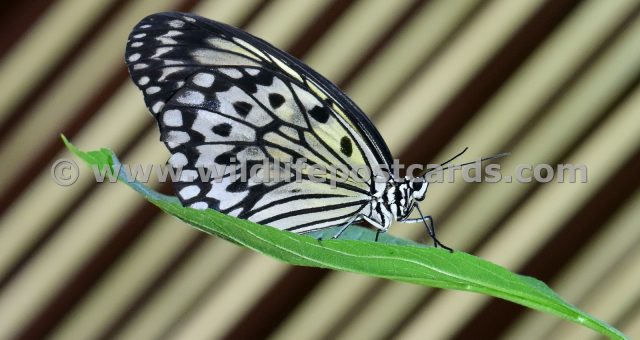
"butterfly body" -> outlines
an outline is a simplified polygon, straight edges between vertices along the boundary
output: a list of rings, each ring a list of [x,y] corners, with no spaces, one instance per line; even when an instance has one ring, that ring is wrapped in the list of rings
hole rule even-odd
[[[417,201],[423,200],[428,184],[424,179],[394,178],[390,152],[374,125],[360,109],[332,83],[298,60],[264,41],[236,28],[190,14],[180,13],[157,13],[144,18],[130,34],[125,57],[132,79],[143,93],[148,108],[158,123],[162,140],[172,154],[168,162],[174,168],[181,169],[180,180],[172,184],[183,205],[198,209],[214,209],[230,215],[294,232],[301,233],[365,220],[381,231],[386,231],[394,221],[407,221]],[[290,177],[274,181],[260,182],[257,175],[238,179],[235,163],[254,166],[266,160],[280,164],[293,164],[300,161],[312,166],[339,167],[337,172],[344,181],[319,183],[313,181],[310,171],[302,171],[301,177],[294,180]],[[211,168],[220,176],[219,181],[206,180],[199,170],[204,167]],[[358,180],[353,171],[360,166],[371,171],[369,180]]]

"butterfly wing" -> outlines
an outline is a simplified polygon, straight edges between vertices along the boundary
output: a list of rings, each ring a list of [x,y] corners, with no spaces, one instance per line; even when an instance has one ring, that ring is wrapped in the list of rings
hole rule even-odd
[[[365,213],[372,194],[376,191],[374,181],[358,181],[353,172],[359,169],[374,169],[373,175],[382,175],[375,165],[390,165],[390,153],[376,129],[364,113],[334,85],[296,59],[261,40],[233,27],[189,14],[177,13],[158,13],[143,19],[130,35],[125,56],[132,79],[143,92],[147,106],[158,122],[162,139],[172,154],[168,164],[183,170],[179,181],[172,184],[183,205],[201,209],[212,208],[225,213],[283,229],[301,232],[342,224],[358,213]],[[260,181],[258,174],[242,174],[242,169],[233,164],[256,165],[265,162],[287,164],[301,161],[328,169],[340,165],[344,171],[338,173],[349,180],[332,183],[313,181],[309,169],[302,170],[299,179],[288,176],[276,181]],[[203,167],[213,171],[215,180],[204,178]]]

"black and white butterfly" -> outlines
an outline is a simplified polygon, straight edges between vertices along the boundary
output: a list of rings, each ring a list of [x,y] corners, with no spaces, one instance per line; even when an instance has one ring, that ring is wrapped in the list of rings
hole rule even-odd
[[[295,58],[264,41],[239,29],[191,14],[169,12],[150,15],[139,22],[129,36],[125,56],[131,77],[143,93],[146,104],[158,123],[162,140],[172,154],[168,162],[172,167],[182,169],[180,181],[172,183],[182,205],[198,209],[214,209],[226,214],[297,233],[302,233],[343,225],[336,237],[352,223],[365,220],[381,232],[387,231],[393,221],[408,222],[424,222],[436,246],[444,246],[436,240],[429,215],[410,220],[409,215],[426,194],[428,183],[423,177],[398,179],[391,176],[392,158],[389,149],[370,120],[337,86]],[[358,181],[353,178],[334,183],[311,181],[305,173],[299,181],[258,182],[230,176],[229,169],[220,182],[198,180],[198,167],[215,165],[227,167],[235,162],[260,163],[266,160],[284,163],[304,159],[309,163],[329,167],[340,163],[350,169],[360,165],[372,171],[368,181]]]

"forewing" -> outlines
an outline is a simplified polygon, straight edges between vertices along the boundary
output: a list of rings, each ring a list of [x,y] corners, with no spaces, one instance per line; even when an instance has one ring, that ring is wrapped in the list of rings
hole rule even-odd
[[[343,223],[366,207],[374,190],[372,180],[363,181],[354,176],[354,171],[371,168],[376,164],[388,162],[388,151],[381,151],[376,138],[377,131],[351,111],[364,115],[333,85],[296,60],[262,41],[230,26],[183,13],[159,13],[143,19],[131,33],[127,48],[126,58],[132,78],[144,94],[147,106],[158,121],[162,139],[172,153],[169,164],[182,170],[181,180],[173,185],[182,203],[195,208],[211,208],[260,223],[301,232]],[[272,164],[277,160],[281,167],[303,159],[309,165],[317,165],[326,170],[338,168],[339,177],[349,180],[319,183],[311,180],[309,168],[301,172],[300,178],[285,176],[278,180],[262,181],[264,173],[242,175],[242,169],[233,164],[252,166],[266,161]],[[203,168],[214,171],[214,180],[203,178]]]

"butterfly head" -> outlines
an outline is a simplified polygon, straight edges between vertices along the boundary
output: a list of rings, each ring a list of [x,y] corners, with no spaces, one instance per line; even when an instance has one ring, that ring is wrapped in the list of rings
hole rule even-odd
[[[385,204],[397,220],[403,220],[413,211],[416,201],[420,201],[424,200],[428,187],[428,183],[422,178],[412,178],[406,177],[399,180],[389,180],[382,196],[382,198]]]
[[[419,201],[420,201],[424,200],[428,187],[428,183],[424,178],[420,177],[418,178],[410,179],[409,181],[412,192],[412,196],[414,200]]]

